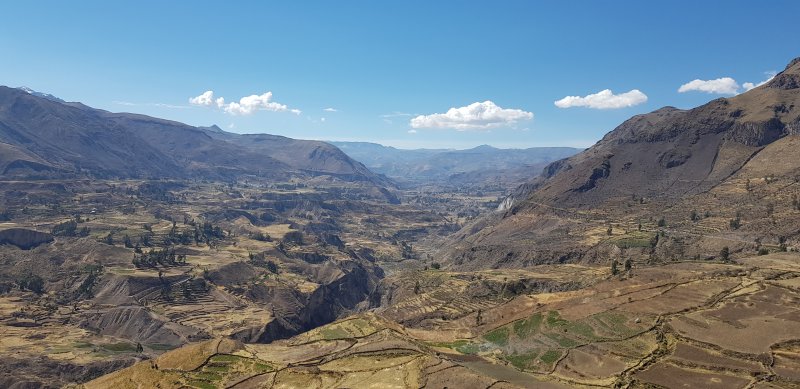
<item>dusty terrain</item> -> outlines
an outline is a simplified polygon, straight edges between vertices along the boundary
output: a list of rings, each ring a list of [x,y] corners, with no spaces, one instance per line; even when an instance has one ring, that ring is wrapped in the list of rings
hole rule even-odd
[[[466,217],[458,211],[491,199],[457,197],[432,211],[413,204],[396,204],[385,199],[370,182],[361,184],[320,176],[309,179],[279,183],[254,179],[238,182],[120,180],[36,181],[5,181],[1,194],[4,221],[0,222],[0,264],[0,330],[3,334],[0,351],[6,358],[0,363],[5,387],[14,383],[52,387],[84,381],[186,344],[224,336],[246,342],[268,342],[297,334],[368,308],[382,278],[405,260],[422,269],[432,248],[420,243],[453,232]]]
[[[308,387],[312,388],[353,387],[399,388],[486,387],[700,387],[704,388],[797,387],[800,331],[800,291],[796,285],[800,272],[796,254],[780,254],[741,259],[735,263],[682,261],[658,266],[638,268],[613,276],[598,268],[543,266],[524,271],[460,273],[424,269],[392,279],[412,276],[423,281],[417,291],[372,313],[355,315],[289,339],[265,345],[243,345],[224,340],[229,348],[221,349],[217,340],[174,351],[86,384],[86,389],[112,386],[133,387],[133,382],[159,382],[164,387]],[[562,291],[527,290],[509,291],[522,280],[538,280],[540,286],[552,281],[574,281],[575,289]],[[465,289],[497,283],[507,289],[480,299],[461,299]]]

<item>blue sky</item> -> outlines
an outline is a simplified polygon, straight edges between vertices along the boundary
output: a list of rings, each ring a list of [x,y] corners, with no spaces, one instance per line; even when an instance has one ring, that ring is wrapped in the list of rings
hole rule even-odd
[[[497,147],[588,146],[630,116],[668,105],[687,108],[744,90],[743,83],[760,83],[800,54],[800,40],[795,38],[799,1],[678,1],[674,2],[612,1],[338,1],[247,2],[159,1],[113,2],[105,1],[5,1],[0,12],[0,85],[28,87],[107,110],[142,113],[198,125],[216,125],[233,132],[264,132],[309,139],[372,141],[399,147],[470,147],[486,143]],[[567,96],[584,97],[607,89],[614,93],[563,102],[554,104]],[[189,100],[211,90],[213,99]],[[686,87],[682,94],[677,89],[694,80],[702,80]]]

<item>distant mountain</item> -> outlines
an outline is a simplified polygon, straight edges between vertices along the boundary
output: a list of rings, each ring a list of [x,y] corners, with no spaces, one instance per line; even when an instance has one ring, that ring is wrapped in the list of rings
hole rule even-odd
[[[611,253],[633,249],[638,256],[645,250],[649,259],[659,258],[659,250],[678,250],[672,256],[708,257],[716,255],[724,244],[740,250],[752,250],[768,242],[778,248],[800,243],[800,221],[797,217],[800,173],[800,96],[800,61],[799,57],[766,84],[732,98],[720,98],[688,111],[668,106],[627,120],[590,148],[570,158],[550,164],[540,176],[521,186],[502,205],[499,213],[481,220],[461,231],[447,254],[453,261],[466,267],[517,266],[533,263],[608,260]],[[673,234],[661,239],[636,236],[637,231],[670,230]],[[625,232],[627,241],[617,245],[615,232]]]
[[[38,97],[40,97],[53,101],[61,103],[65,103],[65,101],[51,94],[44,93],[36,91],[30,88],[24,86],[17,88],[23,91]]]
[[[364,142],[330,142],[355,159],[363,163],[372,170],[385,175],[400,182],[411,184],[421,184],[432,183],[458,185],[476,185],[490,183],[498,183],[509,184],[522,182],[549,163],[578,153],[580,149],[561,147],[543,147],[524,149],[500,149],[485,145],[466,150],[428,149],[405,150]]]
[[[324,142],[299,140],[273,135],[242,135],[225,132],[217,127],[194,127],[182,123],[129,113],[113,113],[92,108],[79,103],[64,103],[60,99],[33,91],[0,86],[0,177],[59,177],[82,176],[105,177],[180,178],[190,177],[213,178],[228,178],[246,175],[276,178],[327,175],[350,181],[366,181],[381,185],[393,185],[385,178],[377,175],[333,146]]]

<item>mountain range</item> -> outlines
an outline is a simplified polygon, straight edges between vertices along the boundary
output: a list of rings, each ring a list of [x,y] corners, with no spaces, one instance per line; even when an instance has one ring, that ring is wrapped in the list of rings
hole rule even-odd
[[[442,149],[400,149],[367,142],[330,142],[355,159],[363,163],[374,172],[385,175],[401,183],[416,185],[434,183],[438,185],[467,186],[490,183],[498,185],[512,186],[525,181],[540,171],[543,167],[552,162],[579,153],[581,149],[565,147],[538,147],[523,149],[501,149],[486,145],[464,150]]]
[[[177,122],[132,113],[113,113],[89,107],[79,103],[67,103],[55,97],[25,89],[19,89],[0,86],[0,176],[7,178],[64,177],[70,176],[164,178],[186,177],[228,179],[243,176],[252,176],[274,178],[327,175],[347,181],[362,181],[391,186],[389,180],[373,173],[362,164],[353,160],[334,146],[323,142],[300,140],[265,134],[243,135],[225,132],[217,127],[196,127]]]

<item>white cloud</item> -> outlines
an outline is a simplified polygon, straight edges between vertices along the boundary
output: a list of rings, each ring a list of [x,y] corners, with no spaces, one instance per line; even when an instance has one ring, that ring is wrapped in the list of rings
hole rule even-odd
[[[405,117],[416,116],[414,115],[409,113],[399,112],[392,112],[394,113],[380,115],[381,118],[388,118]]]
[[[260,95],[253,95],[242,97],[237,104],[237,102],[232,102],[224,106],[225,112],[236,115],[248,115],[253,113],[258,110],[264,110],[278,112],[285,111],[289,108],[285,105],[272,101],[272,92],[267,92]],[[295,113],[296,109],[291,111]]]
[[[417,130],[413,129],[411,129],[407,131],[410,134],[416,134],[417,132]]]
[[[194,105],[207,106],[211,106],[213,101],[213,91],[210,90],[205,92],[198,96],[189,99],[189,102]]]
[[[322,122],[326,122],[326,118],[325,117],[321,117],[320,120]]]
[[[162,103],[137,103],[125,101],[113,101],[114,104],[126,106],[147,106],[164,108],[177,109],[186,109],[191,108],[191,106],[183,105],[177,105]]]
[[[691,91],[696,91],[708,93],[723,94],[737,94],[739,87],[738,83],[733,78],[727,77],[724,77],[712,80],[704,80],[696,79],[680,86],[678,90],[679,93],[683,93]]]
[[[324,108],[323,111],[328,112],[338,112],[338,110],[334,108],[330,107],[326,108]]]
[[[777,72],[772,71],[764,73],[769,77],[767,79],[757,84],[755,84],[751,82],[746,82],[742,84],[742,86],[746,92],[747,91],[763,85],[772,80],[777,74]]]
[[[193,105],[209,107],[214,106],[231,115],[249,115],[257,111],[261,110],[277,112],[283,112],[288,111],[297,115],[303,113],[298,109],[289,109],[286,105],[272,101],[273,92],[267,92],[260,95],[252,95],[243,97],[237,102],[226,103],[224,97],[214,98],[214,92],[210,90],[198,96],[190,98],[189,102]]]
[[[487,129],[513,125],[519,121],[533,119],[533,113],[528,112],[518,109],[505,109],[496,105],[491,101],[473,103],[465,107],[451,108],[444,114],[419,115],[411,119],[410,124],[412,128],[451,128],[459,131]]]
[[[637,89],[627,92],[615,95],[610,89],[606,89],[599,92],[582,97],[580,96],[567,96],[554,102],[557,107],[561,108],[580,107],[584,107],[596,109],[616,109],[630,107],[647,102],[648,97],[644,93]]]

